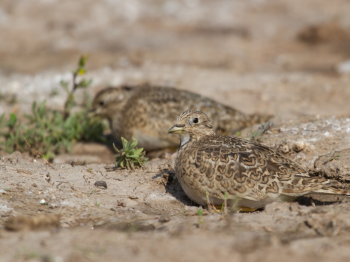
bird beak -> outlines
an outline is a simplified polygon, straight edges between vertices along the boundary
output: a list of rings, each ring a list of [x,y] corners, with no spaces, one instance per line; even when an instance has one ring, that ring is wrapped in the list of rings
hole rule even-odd
[[[92,109],[87,112],[87,116],[88,118],[92,118],[96,116],[97,116],[96,113],[96,109]]]
[[[179,126],[175,125],[169,129],[168,132],[168,133],[175,134],[179,134],[183,132],[184,130],[184,126]]]

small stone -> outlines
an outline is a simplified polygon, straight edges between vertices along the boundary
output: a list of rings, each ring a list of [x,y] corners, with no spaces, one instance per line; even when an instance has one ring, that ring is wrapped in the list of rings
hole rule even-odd
[[[33,182],[32,187],[37,187],[36,183],[34,183]]]
[[[138,202],[134,200],[129,199],[125,199],[123,202],[125,207],[133,207],[139,204],[138,203]]]
[[[52,209],[57,208],[59,205],[56,203],[50,203],[49,208]]]
[[[281,152],[285,153],[285,154],[289,152],[289,147],[287,144],[280,147]]]
[[[97,181],[93,184],[97,187],[105,187],[103,188],[107,189],[107,185],[105,181]]]
[[[336,69],[338,73],[343,74],[349,74],[350,72],[350,60],[347,60],[342,62],[337,65],[336,64]]]
[[[45,199],[41,199],[43,200],[40,200],[40,204],[43,204],[41,205],[45,204],[46,204],[46,203]]]
[[[111,208],[110,209],[110,210],[115,212],[116,210],[117,209]]]
[[[295,152],[299,152],[305,149],[306,145],[304,142],[300,141],[293,144],[293,149]]]
[[[138,199],[138,197],[134,195],[130,195],[129,198],[132,199]]]
[[[169,222],[170,220],[171,219],[167,216],[161,216],[158,221],[158,222],[163,223]]]

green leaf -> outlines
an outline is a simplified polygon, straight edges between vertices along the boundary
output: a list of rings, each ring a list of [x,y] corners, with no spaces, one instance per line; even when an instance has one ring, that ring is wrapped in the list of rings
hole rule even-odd
[[[5,114],[6,113],[3,113],[0,118],[0,124],[1,124],[4,118]]]
[[[66,81],[62,80],[60,82],[61,87],[65,90],[67,94],[69,94],[68,85],[68,83]]]
[[[113,142],[113,147],[116,152],[119,153],[119,151],[116,147],[114,143]]]
[[[134,154],[139,155],[140,155],[143,150],[143,148],[138,148],[140,149],[135,149]]]
[[[85,67],[86,62],[88,57],[88,55],[84,55],[79,59],[78,66],[80,68]]]
[[[92,82],[92,79],[88,80],[83,79],[78,85],[79,87],[84,88],[88,87]]]
[[[7,125],[12,128],[16,125],[17,119],[17,117],[15,113],[11,113],[10,115],[10,119],[8,120]]]
[[[138,142],[137,141],[133,141],[135,142],[132,142],[129,148],[132,149],[134,149],[136,146]]]
[[[128,155],[129,158],[139,158],[141,156],[137,155],[133,154],[135,155]]]

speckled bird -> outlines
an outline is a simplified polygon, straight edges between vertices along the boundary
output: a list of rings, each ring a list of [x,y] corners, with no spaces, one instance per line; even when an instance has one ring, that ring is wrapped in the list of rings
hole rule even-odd
[[[237,110],[219,103],[204,96],[186,91],[168,87],[160,87],[145,85],[140,86],[124,86],[117,88],[107,88],[98,93],[94,99],[91,114],[100,116],[109,120],[114,137],[119,140],[123,137],[130,141],[134,136],[138,141],[138,146],[142,147],[146,150],[154,150],[166,148],[176,148],[178,144],[177,138],[173,136],[168,136],[166,132],[173,120],[184,110],[201,110],[216,121],[212,123],[214,131],[221,134],[229,134],[233,135],[237,131],[249,126],[267,121],[272,116],[264,115],[247,115]]]
[[[187,196],[198,204],[203,206],[207,205],[207,193],[209,197],[210,204],[221,205],[224,201],[226,192],[228,204],[253,210],[260,208],[273,201],[293,201],[298,197],[310,193],[350,195],[350,192],[334,188],[338,182],[318,177],[310,177],[307,171],[292,161],[265,145],[236,137],[224,136],[215,134],[212,122],[205,113],[198,111],[185,111],[179,115],[175,125],[169,129],[168,133],[180,135],[180,146],[175,163],[175,171],[178,179]]]

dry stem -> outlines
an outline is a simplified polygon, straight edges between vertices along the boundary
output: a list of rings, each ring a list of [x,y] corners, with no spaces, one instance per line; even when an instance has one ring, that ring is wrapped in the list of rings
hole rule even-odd
[[[42,154],[35,149],[32,148],[26,139],[21,130],[20,131],[20,132],[24,139],[26,143],[32,151],[34,153],[35,153],[39,154],[50,167],[53,167],[45,158]]]

